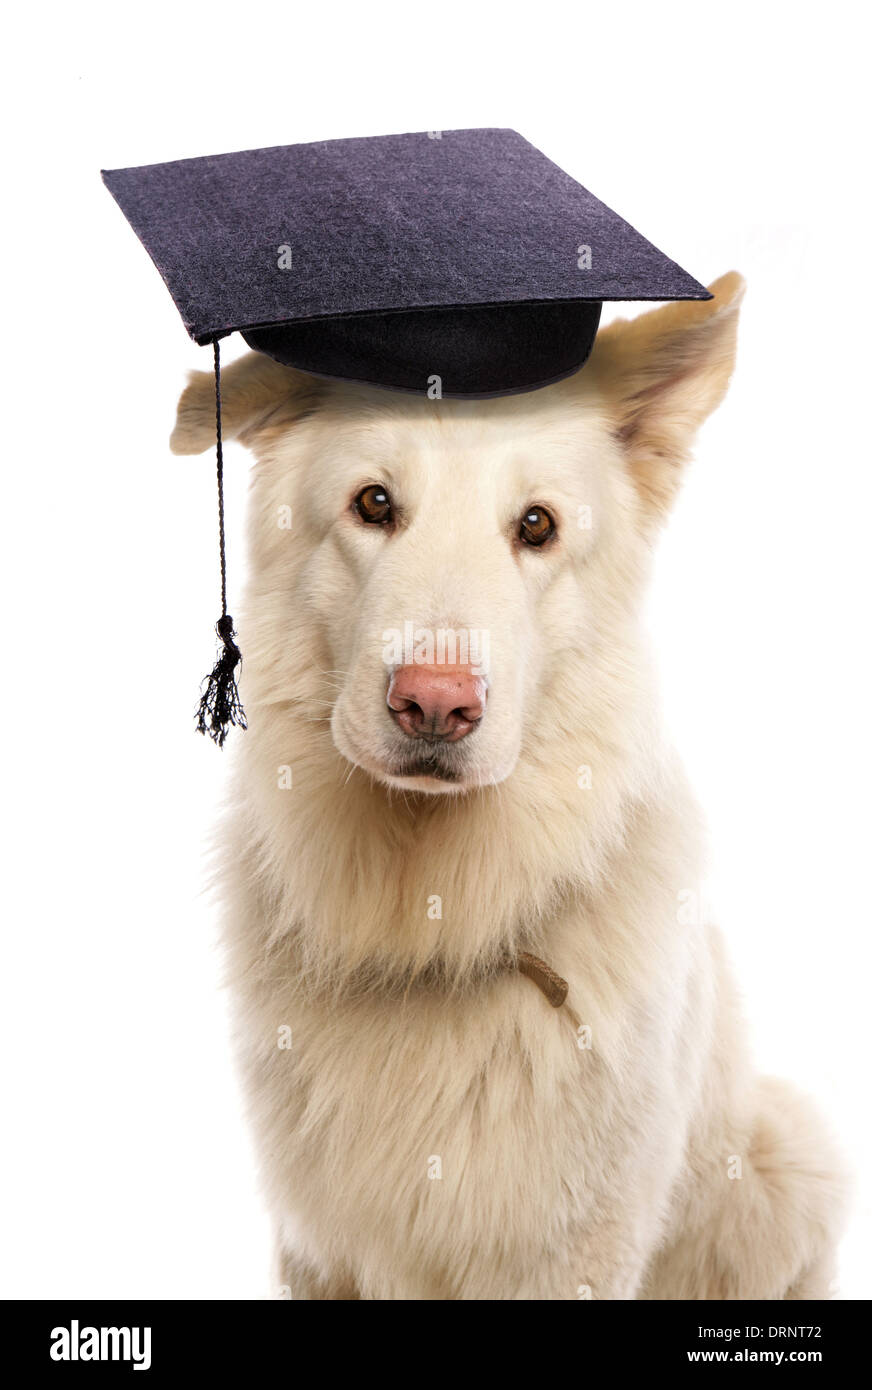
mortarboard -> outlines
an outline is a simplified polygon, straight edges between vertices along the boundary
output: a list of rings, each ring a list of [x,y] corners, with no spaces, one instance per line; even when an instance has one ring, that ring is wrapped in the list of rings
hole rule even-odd
[[[604,300],[708,299],[706,289],[516,132],[506,129],[478,129],[337,140],[255,150],[103,172],[103,179],[162,275],[192,339],[214,347],[222,612],[217,628],[222,647],[199,707],[198,727],[222,746],[229,724],[246,725],[233,678],[239,655],[227,606],[224,554],[219,340],[237,330],[251,347],[288,366],[320,376],[440,397],[482,398],[539,389],[580,369],[591,351]]]

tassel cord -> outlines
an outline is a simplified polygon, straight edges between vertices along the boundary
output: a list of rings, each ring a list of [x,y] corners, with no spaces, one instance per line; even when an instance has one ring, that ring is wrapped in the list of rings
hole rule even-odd
[[[241,653],[236,643],[232,617],[227,613],[227,600],[223,468],[223,452],[221,406],[220,351],[217,338],[213,344],[216,400],[216,464],[218,499],[219,545],[221,588],[221,615],[215,627],[221,644],[216,663],[206,682],[196,715],[198,731],[211,737],[219,747],[223,746],[231,726],[247,728],[244,710],[240,700],[234,672],[241,661]]]

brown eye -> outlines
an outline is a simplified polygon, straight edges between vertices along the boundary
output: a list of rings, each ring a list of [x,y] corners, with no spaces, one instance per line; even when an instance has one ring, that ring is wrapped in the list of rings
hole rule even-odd
[[[354,499],[353,508],[364,522],[371,524],[386,524],[393,520],[392,504],[387,490],[380,484],[366,486]]]
[[[536,506],[530,508],[521,519],[519,530],[519,538],[528,545],[540,547],[553,537],[556,531],[556,525],[552,516],[545,508]]]

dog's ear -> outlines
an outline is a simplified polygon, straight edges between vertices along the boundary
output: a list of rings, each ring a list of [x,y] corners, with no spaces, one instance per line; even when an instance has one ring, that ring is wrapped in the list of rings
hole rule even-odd
[[[315,406],[320,386],[314,378],[278,363],[260,353],[250,352],[221,370],[222,435],[226,439],[238,439],[246,445],[262,432],[277,434]],[[216,433],[215,379],[212,372],[191,372],[188,384],[178,403],[176,422],[170,441],[171,452],[181,455],[198,454],[214,446]]]
[[[732,271],[710,285],[712,300],[676,302],[628,321],[618,320],[604,329],[597,339],[590,365],[607,400],[619,439],[626,450],[631,473],[648,512],[662,516],[672,502],[697,429],[723,398],[734,366],[738,315],[745,284],[740,275]]]

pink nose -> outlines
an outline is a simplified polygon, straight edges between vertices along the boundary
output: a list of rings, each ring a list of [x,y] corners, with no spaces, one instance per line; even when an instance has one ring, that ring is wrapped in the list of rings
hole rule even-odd
[[[486,681],[480,676],[474,675],[468,666],[439,666],[411,665],[398,668],[391,679],[387,695],[387,703],[397,723],[409,737],[452,742],[457,741],[469,734],[485,713],[487,694]]]

